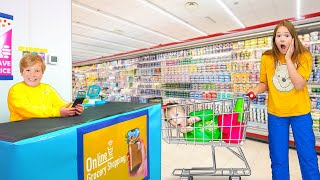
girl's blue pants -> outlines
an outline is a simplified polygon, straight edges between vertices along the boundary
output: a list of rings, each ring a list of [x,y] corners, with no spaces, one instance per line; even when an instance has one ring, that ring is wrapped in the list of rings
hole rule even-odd
[[[278,117],[268,113],[268,128],[269,134],[268,138],[269,142],[269,148],[271,161],[272,175],[273,180],[290,180],[289,169],[289,159],[288,155],[289,151],[289,126],[291,125],[292,130],[299,161],[301,172],[303,180],[320,180],[320,176],[319,172],[317,155],[315,149],[315,138],[312,127],[313,123],[310,113],[304,115],[288,117]]]

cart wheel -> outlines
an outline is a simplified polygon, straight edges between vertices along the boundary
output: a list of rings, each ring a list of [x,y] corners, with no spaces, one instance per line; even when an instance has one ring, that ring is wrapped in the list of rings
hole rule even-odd
[[[241,180],[241,176],[229,176],[229,180]]]
[[[182,176],[181,175],[180,180],[193,180],[193,176]]]

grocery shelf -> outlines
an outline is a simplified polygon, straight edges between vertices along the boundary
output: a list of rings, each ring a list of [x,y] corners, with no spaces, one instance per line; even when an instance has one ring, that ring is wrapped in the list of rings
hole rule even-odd
[[[178,99],[176,100],[201,101],[211,100],[200,95],[203,93],[228,93],[228,95],[238,94],[245,94],[246,90],[253,87],[259,83],[258,79],[260,68],[261,55],[266,50],[271,49],[271,42],[272,36],[264,36],[261,37],[241,39],[234,41],[227,40],[200,47],[183,49],[178,51],[168,52],[138,57],[126,60],[116,60],[99,65],[82,68],[74,69],[74,87],[86,87],[90,84],[100,81],[106,81],[100,83],[113,83],[118,87],[131,89],[130,93],[146,98],[157,97],[161,97],[165,100]],[[267,141],[267,124],[260,122],[267,122],[267,105],[261,105],[267,97],[267,93],[263,93],[259,104],[251,104],[251,108],[255,108],[258,112],[253,113],[264,113],[263,118],[259,120],[255,119],[248,122],[247,137]],[[313,70],[314,77],[311,77],[307,85],[309,89],[320,86],[320,80],[315,77],[320,67],[313,61],[314,72]],[[202,85],[195,89],[174,87],[174,84],[187,84],[193,86]],[[314,132],[317,140],[317,149],[320,153],[320,133],[315,128]],[[315,125],[320,119],[315,116],[320,113],[320,109],[311,109],[314,116]],[[320,94],[310,93],[310,97],[315,101],[320,102]],[[307,43],[311,46],[316,46],[320,41]],[[314,50],[313,59],[317,58],[320,54]],[[292,137],[290,134],[290,145],[295,146]],[[201,88],[203,84],[209,84],[214,86]],[[85,81],[85,84],[79,84],[78,79]],[[195,93],[200,96],[192,97],[191,93]],[[261,44],[257,44],[257,39],[262,40]],[[164,85],[170,85],[175,88],[168,88]],[[111,82],[105,79],[113,79]],[[238,75],[238,78],[231,77]],[[155,72],[156,68],[159,71]],[[202,76],[201,78],[196,76]]]

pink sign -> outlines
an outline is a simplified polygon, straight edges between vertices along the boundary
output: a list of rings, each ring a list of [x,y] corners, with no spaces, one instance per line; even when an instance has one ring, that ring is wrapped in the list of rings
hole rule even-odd
[[[12,72],[12,28],[13,16],[2,13],[0,13],[0,80],[11,80],[13,79]]]

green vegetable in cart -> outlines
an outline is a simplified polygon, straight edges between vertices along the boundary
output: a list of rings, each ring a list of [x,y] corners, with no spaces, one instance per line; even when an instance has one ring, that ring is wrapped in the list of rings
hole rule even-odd
[[[189,116],[195,116],[199,117],[202,121],[208,121],[213,119],[214,115],[214,114],[213,110],[209,109],[205,109],[207,110],[194,111],[189,113]]]
[[[196,116],[200,118],[201,120],[191,125],[194,129],[190,132],[184,134],[184,138],[188,141],[203,142],[207,142],[220,139],[221,133],[220,129],[218,127],[218,117],[213,115],[214,114],[213,110],[208,109],[206,110],[197,111],[189,113],[189,116]]]
[[[243,120],[244,108],[243,110],[244,106],[244,98],[240,98],[238,99],[237,100],[235,104],[234,111],[234,112],[238,112],[239,116],[238,114],[238,122],[242,122]]]

